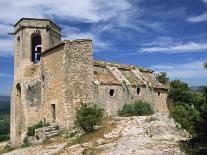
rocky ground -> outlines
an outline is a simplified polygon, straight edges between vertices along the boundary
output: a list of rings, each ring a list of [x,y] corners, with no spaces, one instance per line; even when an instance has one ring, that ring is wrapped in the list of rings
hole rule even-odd
[[[180,155],[185,154],[180,150],[179,146],[178,141],[183,140],[190,138],[190,135],[184,130],[182,130],[178,124],[174,122],[174,120],[167,115],[163,114],[155,114],[151,116],[127,117],[117,117],[107,121],[106,123],[93,134],[86,135],[81,132],[74,130],[67,134],[63,134],[57,138],[55,138],[50,142],[46,144],[24,148],[18,149],[4,154],[7,155],[37,155],[35,154],[46,155],[59,154],[66,155],[70,154],[71,155],[87,154],[89,155],[93,154],[104,155]]]

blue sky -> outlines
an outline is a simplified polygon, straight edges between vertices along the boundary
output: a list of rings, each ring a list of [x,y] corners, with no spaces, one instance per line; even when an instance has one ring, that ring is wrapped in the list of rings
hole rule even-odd
[[[62,29],[63,39],[72,39],[89,38],[93,39],[94,53],[95,60],[101,60],[142,66],[153,69],[157,72],[166,71],[171,79],[179,79],[183,80],[191,85],[207,85],[207,72],[202,68],[203,63],[207,61],[207,0],[115,0],[111,1],[107,0],[31,0],[9,0],[11,1],[1,0],[0,5],[1,14],[0,15],[0,62],[1,66],[0,71],[0,95],[8,95],[11,89],[13,78],[13,37],[6,34],[13,31],[12,25],[22,17],[43,18],[48,18],[59,24]]]

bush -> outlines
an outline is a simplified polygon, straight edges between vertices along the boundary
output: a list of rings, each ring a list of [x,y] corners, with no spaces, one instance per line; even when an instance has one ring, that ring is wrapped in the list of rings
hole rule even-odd
[[[34,125],[30,127],[28,127],[27,134],[27,136],[34,136],[35,134],[35,129],[42,128],[44,126],[41,120],[39,123]]]
[[[104,110],[102,108],[98,108],[96,104],[88,104],[84,103],[84,104],[82,103],[80,108],[76,109],[76,117],[75,124],[82,128],[84,131],[88,133],[89,132],[94,132],[95,130],[94,126],[95,126],[101,123],[104,115]]]
[[[171,115],[175,120],[177,122],[181,125],[181,127],[185,129],[191,133],[193,135],[195,135],[198,128],[201,124],[203,121],[203,120],[200,116],[200,112],[191,106],[187,104],[181,104],[180,102],[180,105],[178,104],[173,107],[171,111]]]
[[[4,114],[0,114],[0,142],[3,141],[9,140],[10,125],[10,122],[9,115]]]
[[[152,108],[149,103],[141,101],[135,101],[134,103],[130,104],[126,104],[121,108],[123,109],[119,110],[119,115],[122,116],[128,117],[129,116],[139,116],[150,115],[154,113]]]
[[[26,136],[23,141],[23,144],[20,146],[23,148],[31,146],[30,145]]]

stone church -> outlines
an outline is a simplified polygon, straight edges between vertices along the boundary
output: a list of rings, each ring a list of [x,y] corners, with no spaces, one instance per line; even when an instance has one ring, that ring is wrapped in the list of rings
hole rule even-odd
[[[136,100],[143,100],[149,102],[156,112],[167,113],[167,99],[168,87],[158,82],[155,78],[152,70],[136,66],[119,64],[97,61],[93,59],[92,40],[88,39],[68,40],[61,41],[61,28],[56,24],[50,20],[46,19],[21,18],[14,26],[14,43],[15,47],[14,54],[14,80],[11,95],[11,130],[10,128],[11,141],[14,146],[19,146],[23,140],[27,132],[27,128],[37,123],[41,120],[48,123],[54,123],[60,126],[60,128],[67,129],[73,127],[76,107],[79,107],[82,102],[90,103],[95,103],[104,108],[108,115],[116,116],[119,109],[125,104],[130,103]]]

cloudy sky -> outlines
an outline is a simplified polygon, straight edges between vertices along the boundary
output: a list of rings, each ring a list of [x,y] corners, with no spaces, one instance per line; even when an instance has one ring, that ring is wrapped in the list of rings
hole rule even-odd
[[[0,95],[5,95],[9,94],[11,88],[13,77],[13,37],[6,34],[13,31],[12,25],[16,23],[21,17],[44,18],[49,18],[61,26],[64,39],[93,38],[94,48],[94,59],[99,60],[111,61],[113,62],[137,65],[151,68],[157,72],[166,71],[171,79],[181,79],[187,82],[191,85],[207,85],[207,72],[203,69],[202,65],[207,59],[207,0],[74,0],[0,0],[0,65]]]

